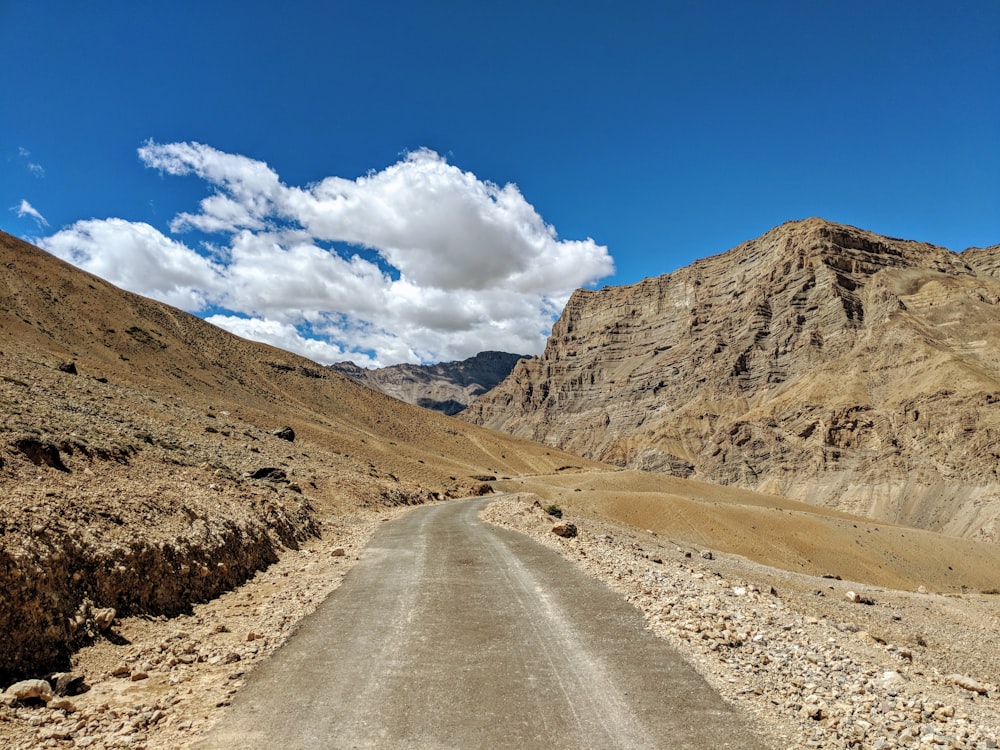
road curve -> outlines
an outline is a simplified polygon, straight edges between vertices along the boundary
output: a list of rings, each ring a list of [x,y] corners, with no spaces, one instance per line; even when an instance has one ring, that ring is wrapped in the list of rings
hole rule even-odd
[[[761,748],[742,721],[670,647],[645,629],[640,613],[603,584],[590,579],[556,553],[526,537],[479,521],[478,512],[488,500],[469,500],[415,509],[396,520],[382,525],[342,584],[273,656],[254,670],[226,713],[195,748],[199,750],[275,748],[631,748]]]

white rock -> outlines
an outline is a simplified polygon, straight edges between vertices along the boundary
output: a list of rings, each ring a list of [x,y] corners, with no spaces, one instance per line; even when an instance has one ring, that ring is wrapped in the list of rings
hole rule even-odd
[[[15,683],[6,689],[5,694],[11,696],[17,700],[22,700],[39,699],[47,703],[53,698],[53,692],[51,686],[47,681],[38,679],[30,679]]]

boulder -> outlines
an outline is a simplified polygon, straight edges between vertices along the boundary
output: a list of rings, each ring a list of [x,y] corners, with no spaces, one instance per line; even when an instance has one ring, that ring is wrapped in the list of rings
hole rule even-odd
[[[16,683],[8,687],[5,692],[5,695],[10,696],[19,701],[25,701],[35,699],[43,701],[47,703],[54,698],[54,694],[52,688],[47,681],[38,679],[28,679]]]
[[[271,432],[271,434],[280,439],[291,442],[295,440],[295,432],[290,426],[285,426]]]
[[[552,533],[564,538],[569,538],[576,537],[578,532],[577,527],[572,522],[563,521],[556,524],[551,529]]]
[[[106,631],[111,627],[116,615],[116,610],[113,608],[103,608],[92,611],[95,624],[99,631],[102,632]]]

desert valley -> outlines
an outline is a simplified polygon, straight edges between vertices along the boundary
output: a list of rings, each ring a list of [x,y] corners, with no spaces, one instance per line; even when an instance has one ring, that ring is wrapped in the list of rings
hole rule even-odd
[[[0,746],[188,748],[217,720],[254,666],[269,657],[347,574],[376,528],[412,507],[497,494],[483,517],[538,539],[617,591],[644,613],[649,629],[676,648],[772,747],[879,748],[913,747],[996,748],[1000,739],[1000,651],[992,643],[1000,613],[1000,246],[960,252],[811,218],[781,225],[761,237],[662,277],[572,295],[539,358],[488,352],[452,371],[445,365],[367,372],[346,364],[330,367],[225,332],[187,313],[119,289],[7,234],[0,234],[0,400],[0,592]],[[556,514],[574,526],[576,535],[553,535]]]

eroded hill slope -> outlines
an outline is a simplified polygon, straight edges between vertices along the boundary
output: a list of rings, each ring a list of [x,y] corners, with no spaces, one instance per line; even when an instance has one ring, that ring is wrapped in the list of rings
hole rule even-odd
[[[295,355],[235,337],[189,314],[116,288],[4,233],[0,233],[0,586],[0,679],[64,666],[70,651],[106,626],[109,608],[120,614],[173,614],[235,585],[276,559],[282,548],[322,531],[324,524],[364,506],[395,505],[486,492],[485,477],[552,471],[583,460],[398,402]]]
[[[881,519],[992,541],[1000,508],[1000,300],[1000,247],[957,253],[927,244],[894,239],[817,219],[787,223],[737,248],[669,274],[624,287],[575,292],[557,323],[541,358],[520,363],[503,384],[470,406],[467,419],[625,467],[663,471],[771,492]]]

